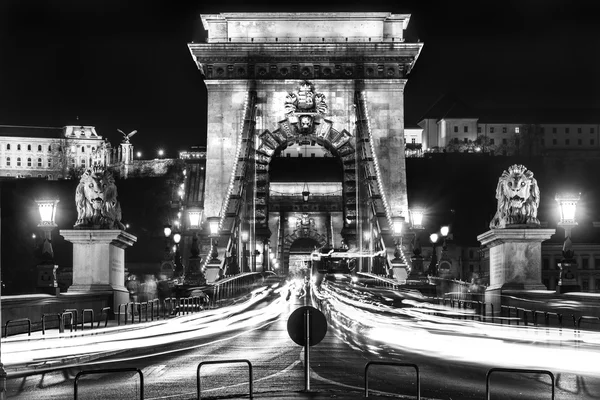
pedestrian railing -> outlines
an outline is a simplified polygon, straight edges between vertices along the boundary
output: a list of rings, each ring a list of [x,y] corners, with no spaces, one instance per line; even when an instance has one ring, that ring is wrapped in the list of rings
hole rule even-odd
[[[67,312],[71,312],[72,314],[72,324],[74,324],[74,328],[76,332],[77,329],[77,325],[79,320],[79,313],[77,309],[65,309],[64,308],[63,313]]]
[[[73,316],[74,316],[73,312],[69,311],[66,311],[61,314],[61,321],[63,328],[67,326],[67,325],[65,322],[65,317],[69,317],[68,322],[69,320],[70,332],[73,332]]]
[[[201,399],[201,381],[200,377],[201,367],[205,365],[214,364],[228,364],[245,363],[248,365],[249,377],[249,398],[253,400],[253,370],[252,365],[250,361],[246,359],[236,359],[232,360],[225,360],[207,361],[199,363],[197,370],[197,400]]]
[[[45,335],[46,325],[46,321],[47,317],[49,317],[53,316],[57,317],[58,324],[58,328],[60,333],[64,332],[64,328],[62,318],[60,313],[50,313],[46,314],[42,314],[41,321],[42,334]]]
[[[249,293],[257,287],[264,280],[264,276],[262,273],[254,272],[249,272],[233,276],[233,277],[222,279],[211,284],[203,290],[209,295],[209,305],[214,308],[221,301],[235,297],[244,295]]]
[[[380,286],[390,288],[394,290],[397,290],[399,285],[398,281],[395,280],[387,277],[378,275],[377,274],[362,272],[357,272],[357,275],[367,278],[373,279],[377,282],[379,287]]]
[[[10,320],[6,321],[5,326],[4,333],[4,337],[8,337],[8,328],[10,324],[20,323],[19,324],[19,325],[23,323],[24,322],[26,322],[28,326],[28,336],[31,336],[31,320],[28,318],[20,318],[22,319],[18,319]]]
[[[368,372],[371,365],[393,366],[414,368],[416,372],[416,380],[417,400],[420,400],[420,378],[419,369],[416,364],[408,363],[389,362],[381,361],[370,361],[365,364],[364,381],[364,395],[366,398],[369,397]]]
[[[83,309],[82,312],[81,326],[81,330],[84,330],[85,326],[85,316],[88,315],[91,317],[89,321],[90,325],[90,329],[93,329],[93,323],[95,318],[94,317],[94,313],[93,309]]]
[[[507,373],[530,374],[544,374],[549,376],[551,380],[551,399],[554,400],[555,396],[555,379],[553,374],[549,371],[545,370],[523,369],[501,368],[493,368],[488,370],[486,374],[486,399],[491,400],[490,380],[492,373],[503,372]]]
[[[84,371],[80,371],[76,376],[74,382],[74,400],[78,400],[78,387],[79,379],[81,376],[93,374],[120,373],[129,372],[135,372],[139,374],[140,380],[140,393],[139,399],[142,400],[144,399],[144,380],[142,371],[136,368],[120,368],[116,369],[104,369]]]

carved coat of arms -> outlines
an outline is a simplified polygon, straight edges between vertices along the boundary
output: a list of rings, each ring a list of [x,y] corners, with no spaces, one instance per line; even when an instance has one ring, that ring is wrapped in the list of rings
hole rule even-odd
[[[285,107],[286,116],[291,124],[297,124],[299,131],[306,134],[313,132],[312,131],[316,120],[328,112],[328,107],[325,101],[325,95],[321,93],[315,93],[314,85],[308,81],[303,81],[300,85],[297,93],[291,92],[287,94],[284,107]]]

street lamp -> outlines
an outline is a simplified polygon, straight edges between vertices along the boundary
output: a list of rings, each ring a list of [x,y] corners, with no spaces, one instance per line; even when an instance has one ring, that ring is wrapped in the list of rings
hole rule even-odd
[[[438,276],[437,265],[438,262],[437,257],[436,244],[440,236],[436,233],[431,233],[433,234],[430,234],[429,238],[432,244],[433,250],[433,251],[429,268],[428,274],[431,276]]]
[[[416,230],[423,229],[423,224],[422,226],[423,219],[425,212],[425,210],[421,208],[413,208],[409,210],[410,220],[412,229]]]
[[[304,185],[302,193],[303,202],[307,203],[309,200],[310,193],[309,189],[308,184],[307,182],[304,182]]]
[[[203,210],[198,208],[190,208],[189,210],[188,208],[189,228],[192,229],[200,229],[202,217],[202,214]]]
[[[175,245],[174,267],[175,275],[179,277],[184,275],[184,268],[182,264],[181,265],[180,254],[180,250],[179,245],[182,237],[180,233],[179,232],[175,232],[174,234],[173,232],[173,241]]]
[[[241,238],[243,246],[242,255],[242,271],[244,272],[248,272],[248,258],[247,260],[248,255],[247,244],[249,240],[249,227],[247,222],[243,222],[241,226]]]
[[[580,193],[561,193],[554,196],[559,206],[560,218],[557,226],[563,227],[565,231],[565,239],[562,252],[562,259],[558,264],[560,271],[559,281],[556,290],[557,293],[564,293],[578,291],[582,290],[578,284],[577,273],[577,263],[574,257],[575,255],[572,247],[571,234],[572,228],[578,225],[576,218],[576,209],[577,203],[580,199]]]
[[[38,206],[40,217],[40,221],[38,226],[43,231],[44,237],[42,248],[42,261],[37,267],[38,277],[37,286],[43,292],[58,295],[58,286],[56,278],[56,271],[58,266],[54,264],[54,254],[52,246],[52,242],[51,233],[53,229],[57,227],[55,220],[57,206],[59,199],[43,199],[41,200],[35,200]]]
[[[210,234],[209,236],[211,240],[211,255],[210,253],[211,258],[209,262],[212,264],[221,262],[218,259],[218,252],[216,246],[218,245],[219,231],[220,217],[216,216],[207,218],[208,220],[210,230]]]

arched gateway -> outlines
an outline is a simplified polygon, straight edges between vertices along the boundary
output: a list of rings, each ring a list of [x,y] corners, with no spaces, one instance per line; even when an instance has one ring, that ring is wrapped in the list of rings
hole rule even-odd
[[[275,269],[280,263],[283,271],[291,242],[308,231],[318,243],[338,247],[343,239],[345,245],[364,251],[387,249],[389,258],[393,258],[394,246],[391,229],[393,217],[408,215],[404,147],[403,91],[407,76],[419,55],[422,43],[405,43],[403,34],[411,16],[377,12],[373,13],[227,13],[201,16],[208,33],[206,43],[189,44],[190,51],[204,78],[208,94],[206,173],[204,217],[219,219],[218,240],[211,241],[221,261],[226,253],[236,258],[245,270]],[[342,169],[338,191],[327,196],[314,195],[306,199],[287,182],[286,196],[273,196],[269,170],[274,157],[279,157],[291,146],[299,146],[307,144],[322,147],[326,155],[337,158]],[[311,219],[313,224],[307,231],[297,223]],[[242,230],[249,230],[248,244],[242,244]],[[320,185],[313,182],[311,192],[318,194]],[[207,279],[215,275],[208,270]],[[360,267],[368,270],[369,262]]]

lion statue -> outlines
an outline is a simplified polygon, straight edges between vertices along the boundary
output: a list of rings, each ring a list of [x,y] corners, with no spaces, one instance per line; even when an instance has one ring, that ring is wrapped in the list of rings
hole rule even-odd
[[[75,229],[120,229],[124,231],[125,227],[121,222],[121,210],[119,202],[117,200],[117,190],[112,173],[101,167],[95,166],[92,168],[87,168],[81,177],[76,190],[75,199],[78,214],[76,222],[74,226]]]
[[[533,227],[541,225],[536,215],[540,199],[540,194],[538,184],[531,171],[522,165],[514,164],[504,171],[499,179],[496,191],[496,197],[498,201],[496,214],[490,223],[490,229],[497,229],[505,228],[510,225],[525,225]]]

